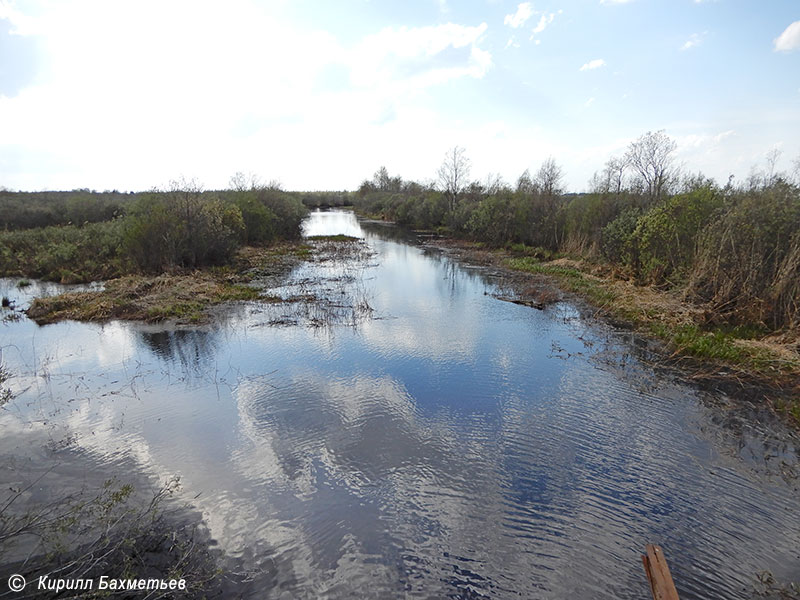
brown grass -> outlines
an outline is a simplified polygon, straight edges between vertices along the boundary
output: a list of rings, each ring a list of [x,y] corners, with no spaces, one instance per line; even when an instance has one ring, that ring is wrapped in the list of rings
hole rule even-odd
[[[35,300],[27,312],[28,316],[40,324],[50,323],[62,320],[103,321],[114,319],[137,320],[152,322],[171,320],[181,323],[199,324],[208,321],[208,308],[226,302],[248,300],[275,302],[275,298],[261,296],[257,288],[245,285],[257,276],[277,276],[288,271],[297,262],[311,253],[308,245],[285,243],[267,248],[244,247],[238,254],[233,267],[214,268],[155,276],[131,275],[108,281],[103,291],[70,293]]]

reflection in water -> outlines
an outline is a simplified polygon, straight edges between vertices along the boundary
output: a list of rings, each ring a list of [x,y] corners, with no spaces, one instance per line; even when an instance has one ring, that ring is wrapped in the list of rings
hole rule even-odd
[[[682,598],[750,598],[754,574],[767,568],[782,580],[800,579],[796,435],[764,415],[741,415],[741,404],[719,391],[700,391],[648,366],[643,348],[628,336],[586,321],[567,303],[538,311],[493,299],[496,284],[479,269],[463,268],[442,255],[405,242],[406,233],[379,223],[360,225],[349,212],[317,212],[308,220],[306,234],[341,233],[363,237],[375,254],[366,264],[321,263],[299,267],[287,280],[286,294],[303,283],[368,298],[373,316],[353,327],[268,326],[271,316],[255,303],[229,313],[216,329],[157,331],[131,324],[86,325],[68,322],[41,328],[26,320],[4,325],[4,359],[17,376],[19,396],[0,415],[0,459],[13,482],[29,482],[53,460],[85,465],[83,479],[113,471],[152,481],[180,475],[185,497],[200,511],[232,569],[254,572],[253,597],[645,598],[649,593],[638,556],[647,542],[665,545]]]
[[[157,356],[167,362],[177,361],[185,367],[197,367],[216,351],[217,338],[215,332],[201,329],[174,329],[172,330],[142,330],[137,333],[143,344]]]

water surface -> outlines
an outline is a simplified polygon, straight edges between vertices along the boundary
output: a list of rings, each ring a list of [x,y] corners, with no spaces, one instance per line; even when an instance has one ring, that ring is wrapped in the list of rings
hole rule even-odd
[[[771,418],[720,392],[703,391],[650,364],[646,346],[629,335],[586,318],[568,301],[541,311],[494,299],[503,275],[458,264],[440,252],[418,245],[409,234],[380,223],[359,223],[350,212],[316,212],[305,225],[306,234],[344,233],[361,237],[371,255],[346,263],[326,261],[298,267],[276,292],[288,297],[298,291],[342,295],[341,306],[365,308],[333,323],[291,306],[237,305],[212,325],[196,329],[154,327],[131,323],[86,324],[66,322],[40,327],[25,318],[2,323],[2,358],[18,396],[0,411],[0,478],[19,485],[44,474],[38,495],[101,482],[109,473],[138,482],[156,482],[180,475],[183,497],[199,510],[229,565],[256,573],[253,597],[647,598],[649,591],[639,557],[646,543],[660,543],[665,549],[682,598],[751,598],[756,573],[769,569],[779,580],[800,580],[800,528],[795,435]],[[0,292],[24,304],[39,288],[17,289],[15,280],[1,280]]]

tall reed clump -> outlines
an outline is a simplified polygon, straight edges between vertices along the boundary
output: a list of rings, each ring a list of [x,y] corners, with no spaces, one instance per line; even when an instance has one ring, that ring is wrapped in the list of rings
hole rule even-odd
[[[687,291],[690,298],[707,304],[715,319],[743,323],[762,323],[772,329],[790,328],[800,325],[800,187],[779,181],[768,188],[741,192],[734,197],[721,217],[707,227],[700,239],[698,252],[692,271]]]

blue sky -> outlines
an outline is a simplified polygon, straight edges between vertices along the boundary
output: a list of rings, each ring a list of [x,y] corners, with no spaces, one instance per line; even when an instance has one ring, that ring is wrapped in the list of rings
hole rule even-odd
[[[800,154],[800,3],[796,0],[585,0],[528,2],[429,0],[382,2],[375,0],[182,2],[0,1],[0,187],[29,190],[77,188],[137,190],[161,186],[178,177],[195,178],[209,188],[224,187],[237,170],[280,181],[288,189],[354,189],[383,164],[394,174],[422,181],[433,179],[448,147],[465,146],[475,180],[496,172],[512,183],[526,167],[534,171],[550,155],[562,166],[568,190],[583,191],[592,173],[644,132],[663,129],[678,143],[677,158],[689,172],[700,171],[725,183],[730,173],[742,180],[776,147],[781,153],[777,168],[788,172]]]

